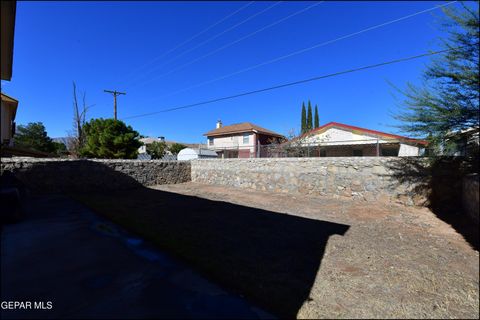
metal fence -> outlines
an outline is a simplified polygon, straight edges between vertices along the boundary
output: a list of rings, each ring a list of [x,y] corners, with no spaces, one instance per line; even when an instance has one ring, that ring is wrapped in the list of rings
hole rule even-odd
[[[203,148],[215,151],[219,158],[276,158],[299,157],[340,157],[363,156],[423,156],[427,153],[423,145],[412,143],[405,143],[406,141],[395,139],[384,139],[349,140],[329,141],[322,141],[307,143],[297,140],[293,140],[282,143],[243,145],[226,145],[221,147],[217,146],[206,146]],[[176,156],[169,156],[161,160],[177,160]],[[147,160],[151,157],[147,156],[138,156],[142,160]]]
[[[377,140],[363,140],[347,141],[333,141],[314,143],[290,143],[263,145],[259,146],[259,152],[258,156],[267,158],[278,157],[336,157],[359,156],[389,156],[398,155],[399,149],[399,145],[398,141],[381,142]]]
[[[290,141],[285,143],[248,145],[241,145],[210,148],[216,151],[220,158],[274,158],[297,157],[339,157],[362,156],[398,156],[401,151],[404,155],[421,156],[425,154],[424,147],[420,145],[408,144],[403,147],[404,149],[400,150],[401,141],[397,139],[369,139],[367,140],[352,140],[330,141],[324,141],[312,143],[304,143],[296,141]]]

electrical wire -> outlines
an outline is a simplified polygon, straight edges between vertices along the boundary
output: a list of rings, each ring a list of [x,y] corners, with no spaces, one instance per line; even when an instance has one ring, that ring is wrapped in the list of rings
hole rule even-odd
[[[269,24],[246,35],[241,37],[240,38],[218,48],[188,62],[177,67],[166,73],[161,74],[141,83],[141,85],[144,85],[165,76],[182,69],[192,64],[212,55],[227,48],[256,34],[274,26],[290,18],[300,14],[313,8],[326,1],[320,1],[298,11],[297,11],[281,19]]]
[[[225,75],[190,86],[186,88],[175,91],[166,95],[161,96],[151,101],[155,101],[161,98],[167,97],[199,87],[204,85],[213,83],[254,69],[300,54],[321,47],[334,43],[338,41],[352,37],[375,29],[419,15],[428,12],[450,5],[459,1],[452,1],[445,4],[420,11],[392,20],[383,23],[337,38],[317,44],[270,60],[261,63],[242,69],[236,71]]]
[[[199,102],[176,107],[173,107],[154,112],[126,117],[122,119],[130,119],[144,117],[177,110],[190,108],[202,105],[210,104],[216,102],[222,101],[259,93],[278,89],[323,79],[341,75],[379,67],[383,66],[407,61],[438,54],[463,48],[468,46],[462,46],[438,51],[434,51],[413,56],[392,60],[375,64],[342,71],[314,77],[278,85],[232,95]]]
[[[181,53],[177,55],[172,59],[168,60],[163,64],[158,67],[162,67],[167,65],[181,57],[186,54],[204,45],[205,44],[210,42],[224,34],[234,29],[250,20],[263,13],[271,9],[281,3],[283,1],[278,1],[272,5],[258,12],[236,24],[226,29],[212,37]],[[154,68],[142,76],[145,76],[153,72],[159,68]],[[129,87],[129,89],[143,83],[139,82]],[[150,82],[150,78],[146,83]]]
[[[193,36],[185,40],[179,44],[160,55],[156,57],[150,61],[135,69],[131,71],[128,75],[130,75],[137,72],[145,67],[150,65],[172,52],[193,40],[194,39],[223,22],[248,7],[256,1],[250,1],[250,2],[219,20],[213,24],[209,26]]]

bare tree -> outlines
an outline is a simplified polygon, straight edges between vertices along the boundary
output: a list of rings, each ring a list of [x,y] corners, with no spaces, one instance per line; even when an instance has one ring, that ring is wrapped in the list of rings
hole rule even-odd
[[[288,155],[287,151],[289,144],[290,140],[296,137],[295,133],[293,128],[289,132],[287,137],[279,138],[275,137],[269,138],[266,145],[260,145],[260,157],[287,157]]]
[[[306,156],[306,154],[304,148],[302,148],[303,144],[303,142],[304,134],[300,133],[297,133],[296,129],[291,129],[288,133],[288,141],[284,146],[285,151],[288,157],[302,157]]]
[[[85,140],[83,129],[84,125],[86,121],[86,115],[87,111],[91,106],[86,106],[86,92],[83,92],[82,97],[82,106],[80,107],[78,102],[77,95],[77,91],[75,82],[73,82],[73,107],[74,111],[73,120],[73,132],[69,140],[69,149],[74,157],[79,157],[80,149],[84,146]]]
[[[320,150],[322,145],[329,139],[329,135],[322,137],[317,137],[313,138],[314,134],[299,134],[294,128],[288,131],[287,139],[272,139],[268,145],[262,146],[263,156],[270,157],[309,157],[320,156]]]

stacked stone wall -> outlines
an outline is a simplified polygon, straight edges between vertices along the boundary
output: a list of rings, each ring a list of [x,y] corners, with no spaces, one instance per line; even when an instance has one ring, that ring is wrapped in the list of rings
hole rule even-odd
[[[409,205],[430,205],[432,192],[430,167],[427,160],[423,158],[375,157],[325,157],[321,158],[279,158],[192,160],[192,181],[207,184],[224,185],[265,191],[348,197],[370,201],[386,200]],[[441,179],[443,186],[433,194],[449,194],[449,188],[454,187],[454,183],[448,183],[450,178],[454,179],[449,169],[436,173]]]
[[[465,177],[463,181],[463,186],[462,190],[463,194],[462,199],[463,203],[463,207],[466,214],[470,216],[472,220],[479,224],[479,174],[472,174]]]
[[[163,184],[175,184],[190,181],[191,177],[190,168],[190,162],[168,161],[110,160],[70,160],[35,158],[1,158],[1,175],[13,177],[31,190],[42,192],[83,191],[128,189],[133,187]]]

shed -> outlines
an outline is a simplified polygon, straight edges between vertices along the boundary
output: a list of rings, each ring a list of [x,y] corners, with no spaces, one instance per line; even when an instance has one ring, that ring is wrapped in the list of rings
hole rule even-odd
[[[179,160],[183,160],[202,159],[209,159],[218,158],[218,156],[216,152],[212,150],[204,149],[198,148],[200,149],[186,148],[180,151],[177,156],[178,161]]]

